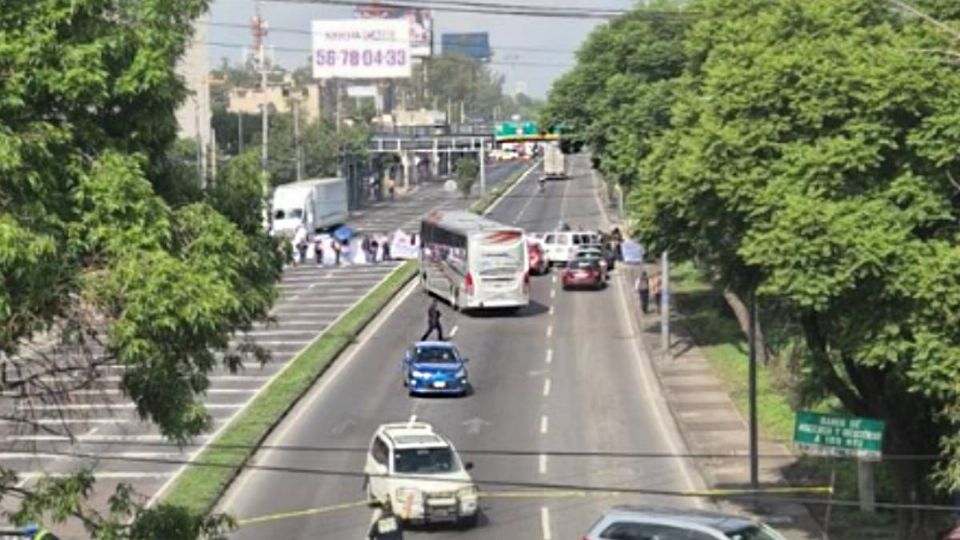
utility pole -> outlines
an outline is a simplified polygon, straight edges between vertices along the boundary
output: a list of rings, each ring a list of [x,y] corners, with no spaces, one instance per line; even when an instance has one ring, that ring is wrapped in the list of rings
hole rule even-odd
[[[668,251],[664,250],[662,254],[661,285],[661,337],[663,353],[665,359],[671,359],[670,332],[670,292],[669,273],[670,269]]]
[[[478,154],[479,162],[480,184],[480,193],[481,197],[486,196],[486,173],[485,156],[484,143],[481,138],[480,147]]]
[[[294,145],[295,155],[295,167],[296,181],[301,181],[303,169],[302,164],[302,151],[299,121],[299,97],[294,89],[290,94],[291,104],[293,112]]]
[[[238,122],[238,144],[237,151],[238,155],[243,154],[243,114],[238,112],[237,114]]]
[[[268,73],[266,63],[264,38],[267,34],[267,23],[261,15],[261,4],[258,0],[256,14],[252,20],[251,25],[258,57],[258,66],[261,76],[260,88],[262,97],[261,102],[261,120],[262,124],[261,151],[261,169],[266,172],[268,163],[268,124],[269,120],[268,115],[268,110],[267,77]]]
[[[750,481],[751,489],[755,490],[759,488],[758,426],[757,407],[757,346],[756,342],[757,314],[757,302],[755,291],[751,296],[749,311],[749,330],[748,334],[749,348],[749,371],[748,375],[749,411],[749,429],[750,469]]]

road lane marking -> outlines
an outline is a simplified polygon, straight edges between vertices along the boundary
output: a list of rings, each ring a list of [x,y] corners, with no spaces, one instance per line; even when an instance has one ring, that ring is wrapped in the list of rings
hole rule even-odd
[[[329,373],[321,377],[313,392],[285,423],[281,429],[277,432],[275,440],[280,441],[284,440],[292,429],[298,426],[301,419],[312,407],[314,402],[323,394],[325,389],[334,381],[355,356],[362,346],[358,346],[345,352],[342,358],[338,357],[331,368]],[[416,282],[412,281],[396,296],[396,301],[385,310],[380,312],[368,328],[370,333],[377,334],[384,324],[397,310],[417,289]],[[233,504],[237,496],[245,492],[244,487],[254,475],[255,470],[248,470],[241,473],[236,481],[237,485],[234,489],[230,489],[219,505],[220,508],[229,509]],[[260,464],[272,450],[267,449],[258,451],[250,461],[254,464]],[[367,330],[360,332],[364,334]]]
[[[554,315],[555,311],[554,306],[551,305],[549,308],[548,312],[550,316]]]
[[[552,336],[553,332],[553,325],[548,325],[546,331],[546,335],[548,338]]]
[[[552,283],[556,284],[558,280],[557,275],[554,273],[552,276]]]
[[[553,350],[551,349],[547,349],[546,353],[546,357],[545,361],[548,365],[552,363],[553,354]]]
[[[304,517],[360,507],[368,505],[366,500],[323,507],[287,512],[277,513],[256,517],[246,518],[237,520],[237,524],[241,527],[295,518],[300,517]]]
[[[455,336],[458,330],[458,326],[456,324],[451,330],[449,335],[451,338]]]
[[[543,395],[543,397],[548,397],[550,393],[551,389],[551,380],[550,378],[546,378],[544,382]]]
[[[556,296],[556,291],[555,289],[551,289],[550,293],[550,297],[553,298],[557,297]]]
[[[538,169],[540,161],[536,160],[531,165],[529,169],[521,174],[521,176],[498,198],[484,211],[482,215],[486,216],[493,212],[495,208],[499,205],[499,203],[508,198],[512,192],[520,186],[533,171]]]
[[[99,403],[79,404],[65,403],[63,404],[28,404],[20,405],[19,403],[15,410],[22,411],[27,411],[31,410],[36,411],[100,411],[109,412],[119,410],[131,410],[137,407],[135,403]],[[218,404],[204,403],[204,408],[210,410],[231,410],[236,409],[242,406],[241,404]]]
[[[542,475],[546,474],[547,470],[547,454],[539,454],[539,462],[538,466],[539,472]]]
[[[550,513],[548,507],[541,507],[541,523],[543,538],[543,540],[552,540],[550,525]]]
[[[246,400],[243,407],[236,410],[210,435],[206,442],[196,448],[187,460],[187,464],[179,467],[147,502],[147,508],[152,507],[165,496],[168,490],[184,470],[198,458],[208,447],[211,441],[216,441],[222,432],[233,423],[246,408],[251,403],[270,385],[269,383],[281,376],[295,361],[288,361],[275,373],[266,378],[266,382],[260,385],[256,392]],[[338,368],[347,362],[338,357],[333,362],[333,373],[324,376],[314,388],[324,388],[331,378],[339,372]],[[358,304],[370,295],[372,291],[384,283],[393,275],[392,270],[369,289],[366,293],[361,295],[351,307]],[[397,307],[400,303],[389,306],[388,310],[383,310],[374,317],[379,318],[381,314],[386,314],[384,318],[375,320],[369,326],[376,328],[382,326],[383,322]],[[414,289],[412,283],[407,285],[408,289],[405,293],[401,291],[397,297],[401,303]],[[331,324],[332,325],[343,319],[352,309],[344,309]],[[294,360],[308,349],[311,345],[306,345],[293,355]],[[315,336],[313,344],[327,334],[327,328]],[[245,478],[237,479],[238,488],[243,485]],[[221,501],[232,501],[232,497],[221,497]],[[347,352],[347,359],[353,355]],[[255,455],[251,462],[257,461]]]
[[[548,416],[544,415],[541,417],[540,432],[542,434],[546,434],[548,431],[548,425],[549,421]]]

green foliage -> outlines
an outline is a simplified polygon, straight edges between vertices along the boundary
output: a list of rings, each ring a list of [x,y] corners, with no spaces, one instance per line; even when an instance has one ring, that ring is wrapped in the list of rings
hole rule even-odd
[[[261,175],[242,160],[223,174],[223,186],[206,195],[200,189],[193,159],[195,148],[176,140],[175,109],[187,94],[174,68],[189,39],[193,20],[208,7],[204,0],[152,0],[106,4],[91,0],[76,0],[66,5],[53,2],[17,2],[4,6],[0,18],[0,147],[0,348],[37,377],[52,375],[50,366],[15,356],[23,343],[42,331],[69,328],[80,337],[90,373],[94,364],[119,363],[126,367],[120,386],[141,417],[156,422],[163,434],[182,443],[211,426],[201,400],[219,356],[237,358],[227,347],[232,334],[265,317],[276,295],[273,287],[281,270],[271,239],[256,225],[262,203]],[[122,485],[115,495],[113,512],[98,513],[85,508],[94,476],[84,473],[67,478],[45,480],[24,493],[20,517],[81,518],[94,538],[194,538],[221,525],[223,521],[164,507],[148,510]],[[49,397],[41,387],[30,387],[29,399],[60,403],[70,396]],[[19,490],[15,476],[0,474],[0,492]],[[6,377],[0,387],[9,395]]]
[[[228,485],[274,426],[327,369],[342,350],[353,342],[358,334],[381,310],[417,273],[417,264],[412,260],[402,265],[330,327],[308,349],[291,361],[291,365],[267,387],[257,397],[218,437],[196,460],[209,466],[190,467],[181,474],[165,498],[167,504],[183,508],[195,515],[203,515],[212,509]]]
[[[669,125],[671,108],[681,85],[675,79],[682,73],[687,61],[684,38],[690,27],[688,19],[665,13],[671,2],[662,1],[636,9],[601,26],[593,32],[578,52],[576,67],[557,81],[551,91],[546,106],[539,112],[542,125],[566,124],[575,139],[589,144],[604,173],[612,180],[628,186],[637,181],[640,161],[649,153],[649,141]]]
[[[457,161],[455,167],[457,182],[457,186],[461,193],[465,198],[470,196],[473,187],[479,175],[479,167],[475,159],[468,158],[462,158]]]
[[[597,153],[603,171],[633,183],[630,200],[632,227],[653,253],[667,248],[675,258],[700,260],[721,283],[742,295],[758,291],[765,302],[775,302],[806,347],[795,370],[811,385],[836,397],[848,413],[887,420],[886,452],[913,454],[943,453],[939,487],[960,488],[960,444],[956,421],[960,412],[960,333],[956,315],[960,310],[957,178],[960,174],[958,115],[960,74],[935,47],[944,47],[945,35],[932,24],[870,0],[701,0],[694,5],[699,17],[658,46],[635,35],[632,50],[625,42],[631,20],[642,26],[642,8],[598,30],[581,52],[577,67],[553,90],[548,113],[575,124]],[[924,462],[897,461],[891,465],[900,501],[931,502],[937,498],[928,479],[932,469]],[[901,539],[925,538],[927,522],[904,515]],[[943,16],[955,16],[955,3],[923,3]]]

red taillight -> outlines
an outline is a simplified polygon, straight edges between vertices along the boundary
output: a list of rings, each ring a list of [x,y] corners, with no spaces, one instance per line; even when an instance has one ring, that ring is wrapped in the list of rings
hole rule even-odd
[[[472,274],[468,272],[465,278],[465,290],[468,295],[473,295],[474,291],[474,283],[473,279]]]

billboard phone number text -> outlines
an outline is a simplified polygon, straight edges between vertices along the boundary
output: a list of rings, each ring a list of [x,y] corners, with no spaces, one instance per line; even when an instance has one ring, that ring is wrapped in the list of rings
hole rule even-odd
[[[406,66],[408,61],[407,51],[403,49],[377,49],[373,50],[333,49],[320,49],[315,52],[315,61],[318,66]]]

